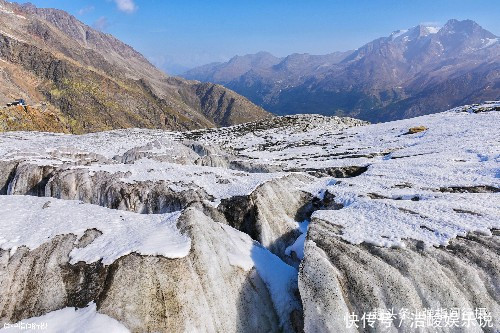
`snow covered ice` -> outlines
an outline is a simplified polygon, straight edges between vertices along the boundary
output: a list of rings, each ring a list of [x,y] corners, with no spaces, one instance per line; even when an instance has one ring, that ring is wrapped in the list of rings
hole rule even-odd
[[[100,260],[105,264],[111,264],[117,259],[132,252],[136,252],[145,255],[160,255],[170,258],[180,258],[186,256],[190,249],[190,239],[182,235],[175,226],[179,213],[174,213],[159,215],[144,215],[108,209],[80,202],[24,196],[0,196],[0,215],[5,222],[0,225],[0,248],[10,251],[12,256],[19,246],[26,246],[31,249],[36,249],[42,244],[58,235],[74,234],[79,238],[83,236],[86,230],[95,229],[102,233],[93,242],[85,247],[74,249],[70,254],[72,263],[83,261],[90,263]]]
[[[498,315],[500,307],[494,285],[500,224],[499,175],[500,149],[500,102],[493,101],[416,118],[371,125],[355,119],[309,115],[288,116],[225,128],[182,132],[131,129],[81,135],[17,132],[0,134],[0,259],[4,267],[0,273],[2,324],[41,319],[53,324],[59,318],[84,319],[89,325],[119,325],[120,329],[162,331],[174,323],[179,331],[193,331],[293,330],[304,325],[306,331],[342,329],[341,318],[351,301],[355,309],[405,306],[419,310],[426,303],[436,306],[482,305]],[[458,281],[449,278],[466,268],[471,279]],[[26,283],[35,284],[33,296],[19,294]],[[360,290],[367,294],[348,301],[340,294],[360,295]],[[411,135],[409,129],[422,126],[426,129]],[[434,276],[420,270],[429,266]],[[45,259],[58,265],[41,265]],[[26,280],[14,279],[24,273]],[[463,291],[474,288],[474,295]],[[438,295],[440,288],[448,296]],[[482,259],[493,264],[484,266]]]
[[[13,324],[0,329],[0,332],[17,332],[22,331],[24,327],[28,327],[23,330],[35,330],[36,326],[29,325],[41,325],[39,330],[46,330],[55,333],[76,333],[81,332],[96,333],[100,332],[121,333],[126,333],[130,332],[126,327],[115,320],[105,315],[99,314],[96,310],[96,303],[91,303],[85,308],[79,309],[71,308],[67,308],[48,313],[42,316],[33,318],[29,318],[19,323]],[[30,327],[35,327],[34,329]]]

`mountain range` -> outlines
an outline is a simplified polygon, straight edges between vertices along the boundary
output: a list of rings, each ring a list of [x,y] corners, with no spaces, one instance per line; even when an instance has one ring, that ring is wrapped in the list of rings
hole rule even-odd
[[[225,63],[213,63],[193,69],[183,74],[184,78],[221,84],[243,95],[267,110],[279,115],[305,113],[317,113],[325,115],[346,115],[376,122],[407,118],[436,112],[454,106],[498,98],[500,94],[500,45],[498,37],[471,20],[460,21],[452,19],[441,27],[421,25],[405,30],[394,31],[390,36],[379,38],[353,51],[339,52],[323,55],[293,54],[283,58],[276,57],[266,52],[234,57]]]
[[[93,132],[112,129],[136,127],[181,130],[231,125],[266,118],[271,115],[245,98],[217,84],[195,82],[166,75],[147,61],[141,54],[112,36],[96,30],[84,24],[69,14],[61,10],[37,8],[30,4],[21,5],[0,0],[0,103],[4,105],[18,98],[24,98],[30,106],[19,111],[5,108],[0,110],[0,130],[47,130],[46,124],[52,122],[52,127],[58,131],[77,133]]]

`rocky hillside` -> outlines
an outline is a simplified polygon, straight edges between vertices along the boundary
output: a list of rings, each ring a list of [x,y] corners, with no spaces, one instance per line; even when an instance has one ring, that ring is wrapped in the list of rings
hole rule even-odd
[[[53,9],[39,9],[30,4],[20,5],[0,0],[0,104],[5,104],[17,98],[24,98],[31,105],[45,104],[63,115],[67,120],[64,131],[80,133],[131,127],[156,128],[179,130],[231,125],[266,118],[270,115],[241,96],[219,85],[205,84],[167,76],[154,67],[138,52],[111,36],[92,29],[65,12]],[[53,130],[58,131],[59,127],[55,125]],[[8,126],[2,122],[3,129]]]
[[[57,332],[98,330],[124,332],[429,332],[437,324],[440,332],[497,332],[500,328],[500,238],[499,119],[500,102],[456,108],[447,112],[372,126],[356,119],[305,115],[282,117],[225,128],[180,132],[140,129],[128,129],[81,135],[20,132],[0,134],[0,324],[7,328],[14,323],[37,324]]]
[[[450,20],[441,28],[420,25],[409,29],[396,31],[389,36],[377,39],[353,51],[320,56],[294,54],[284,58],[275,58],[265,53],[233,58],[228,63],[213,64],[194,69],[185,73],[184,77],[223,84],[241,94],[270,111],[280,115],[302,113],[318,113],[326,115],[347,115],[375,122],[407,118],[437,112],[455,106],[498,98],[500,94],[500,39],[471,20]]]
[[[68,119],[59,111],[46,105],[40,105],[36,108],[31,106],[19,106],[6,107],[0,108],[0,132],[11,131],[41,131],[50,132],[69,133],[70,123]]]

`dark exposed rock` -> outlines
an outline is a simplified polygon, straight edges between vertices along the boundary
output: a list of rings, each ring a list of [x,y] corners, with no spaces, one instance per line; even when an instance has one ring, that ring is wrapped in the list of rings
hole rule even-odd
[[[303,169],[296,168],[287,170],[285,171],[298,172],[306,172],[316,177],[325,177],[346,178],[355,177],[362,174],[368,170],[368,166],[350,166],[346,167],[334,167],[319,169],[309,169],[311,168]],[[348,157],[357,157],[352,155],[351,155]]]
[[[450,187],[442,187],[438,190],[441,192],[458,193],[496,193],[500,192],[500,189],[496,187],[487,185],[482,186],[460,187],[456,186],[455,188],[454,186]]]
[[[473,215],[480,216],[481,216],[481,214],[467,210],[459,209],[454,208],[453,210],[456,212],[460,213]]]

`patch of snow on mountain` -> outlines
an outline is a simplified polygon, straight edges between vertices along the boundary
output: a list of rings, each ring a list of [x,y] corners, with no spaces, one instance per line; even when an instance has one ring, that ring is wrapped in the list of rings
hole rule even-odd
[[[175,133],[156,130],[150,130],[126,129],[80,135],[74,135],[54,133],[28,132],[15,132],[3,134],[0,139],[0,154],[17,154],[31,152],[45,153],[47,149],[74,152],[90,152],[101,155],[108,158],[123,154],[134,147],[139,147],[158,140],[168,141],[177,136]],[[28,142],[25,137],[31,137]]]
[[[354,244],[367,242],[383,246],[401,246],[403,239],[410,238],[434,245],[445,245],[451,239],[473,231],[489,234],[492,228],[500,228],[500,144],[500,112],[470,113],[453,111],[444,113],[359,128],[352,138],[356,145],[363,146],[369,143],[382,149],[392,147],[393,152],[385,156],[374,158],[367,172],[357,177],[343,180],[338,184],[328,187],[328,191],[334,194],[336,202],[343,204],[345,209],[318,211],[313,214],[313,218],[324,220],[343,228],[340,237]],[[405,134],[408,128],[423,124],[429,130],[414,134]]]
[[[414,39],[416,34],[419,37],[424,37],[433,34],[437,33],[441,28],[434,26],[422,26],[418,26],[408,29],[402,30],[398,30],[392,33],[389,37],[393,41],[402,41],[406,43]],[[422,30],[419,29],[422,27]]]
[[[106,315],[98,313],[96,304],[92,302],[87,307],[79,309],[75,308],[66,308],[48,313],[39,317],[25,319],[15,324],[5,324],[4,328],[0,329],[0,332],[41,331],[47,331],[53,333],[75,333],[86,332],[90,333],[94,332],[125,333],[130,332],[125,326],[116,320]]]
[[[489,47],[498,43],[499,39],[500,38],[485,38],[487,39],[482,39],[483,44],[481,48],[485,48]]]
[[[292,252],[295,252],[298,258],[301,260],[304,258],[304,246],[306,238],[306,233],[303,233],[296,239],[294,243],[285,249],[285,254],[289,256],[291,256]]]
[[[6,133],[0,135],[0,152],[5,160],[18,159],[62,167],[69,161],[76,159],[75,154],[64,154],[71,146],[75,151],[90,152],[104,156],[104,162],[79,163],[68,167],[83,169],[90,173],[105,172],[115,175],[116,179],[124,182],[163,181],[174,191],[202,189],[212,197],[212,204],[217,205],[222,199],[248,194],[261,184],[292,172],[301,172],[322,177],[301,189],[319,197],[327,191],[334,195],[337,202],[344,205],[344,209],[318,211],[312,216],[342,227],[342,235],[333,235],[354,243],[367,242],[388,246],[400,246],[406,237],[437,245],[445,244],[452,238],[473,231],[488,233],[488,229],[500,227],[498,191],[500,187],[500,111],[500,102],[492,101],[479,105],[459,107],[442,113],[386,123],[369,125],[365,122],[348,118],[302,115],[283,117],[225,128],[179,133],[145,130],[124,130],[77,136],[40,133]],[[220,167],[193,165],[200,156],[220,158]],[[334,180],[333,176],[351,168],[361,171],[354,177]],[[409,135],[409,128],[425,126],[426,130]],[[130,160],[120,162],[129,150],[134,150]],[[232,167],[253,172],[236,170]],[[197,146],[186,142],[196,142]]]
[[[401,36],[407,32],[409,31],[406,29],[402,30],[398,30],[393,32],[390,36],[392,40],[396,39],[397,37]]]
[[[428,34],[435,34],[439,32],[440,28],[441,27],[433,26],[425,26],[426,31],[427,29]]]
[[[289,246],[285,249],[285,253],[287,256],[291,256],[293,251],[301,261],[304,257],[304,248],[308,227],[310,221],[306,220],[297,224],[300,226],[298,228],[301,233],[299,237],[295,240],[293,244]]]
[[[25,41],[14,36],[2,30],[0,30],[0,34],[1,34],[7,37],[23,43],[25,43]]]
[[[218,205],[221,199],[229,198],[234,196],[250,194],[256,187],[272,179],[284,176],[284,174],[278,173],[249,173],[225,168],[190,165],[185,165],[173,163],[161,162],[149,159],[141,159],[132,164],[116,164],[94,165],[87,168],[92,172],[97,172],[102,171],[112,173],[123,173],[123,177],[121,181],[130,183],[142,181],[165,181],[169,183],[169,187],[175,191],[184,191],[182,190],[201,188],[214,198],[214,203]]]
[[[86,247],[74,249],[70,254],[72,263],[83,261],[90,263],[102,259],[104,264],[110,264],[120,257],[135,252],[144,255],[160,255],[170,258],[179,258],[187,256],[192,245],[189,237],[182,235],[176,227],[179,212],[157,215],[146,215],[114,210],[74,201],[26,196],[0,196],[0,248],[14,253],[17,248],[23,246],[34,249],[58,235],[74,234],[79,238],[89,229],[98,229],[102,234]]]

